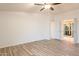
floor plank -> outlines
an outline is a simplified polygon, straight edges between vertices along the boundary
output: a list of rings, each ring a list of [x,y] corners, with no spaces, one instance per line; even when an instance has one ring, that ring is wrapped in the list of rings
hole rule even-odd
[[[29,43],[22,44],[14,46],[4,48],[0,48],[0,56],[79,56],[79,44],[75,45],[71,43],[71,44],[68,45],[68,42],[61,41],[59,40],[52,39],[50,40],[45,40],[37,41]]]

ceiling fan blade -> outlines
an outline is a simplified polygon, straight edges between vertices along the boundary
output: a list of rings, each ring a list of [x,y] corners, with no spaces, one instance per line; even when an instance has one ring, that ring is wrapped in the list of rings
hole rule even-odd
[[[40,9],[40,11],[44,10],[46,8],[42,7],[44,8]]]
[[[49,8],[53,11],[55,9],[52,7]]]
[[[38,5],[43,6],[45,4],[38,3],[34,3],[34,5]]]
[[[52,3],[52,5],[57,5],[62,3]]]

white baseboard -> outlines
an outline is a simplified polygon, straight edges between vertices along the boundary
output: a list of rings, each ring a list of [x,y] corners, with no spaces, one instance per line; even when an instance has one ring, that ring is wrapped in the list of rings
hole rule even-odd
[[[24,41],[14,42],[16,43],[12,42],[14,43],[5,44],[5,43],[2,45],[0,45],[0,48],[3,48],[13,46],[21,44],[28,43],[41,40],[49,40],[47,39],[41,39],[37,40],[33,40],[29,41]]]

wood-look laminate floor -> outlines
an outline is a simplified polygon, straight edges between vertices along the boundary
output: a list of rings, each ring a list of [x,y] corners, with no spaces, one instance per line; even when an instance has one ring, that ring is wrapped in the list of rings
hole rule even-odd
[[[56,40],[52,40],[54,39],[50,40],[45,40],[37,41],[29,43],[22,44],[15,46],[14,46],[3,48],[0,49],[0,56],[79,56],[79,44],[75,45],[69,42],[62,41]]]

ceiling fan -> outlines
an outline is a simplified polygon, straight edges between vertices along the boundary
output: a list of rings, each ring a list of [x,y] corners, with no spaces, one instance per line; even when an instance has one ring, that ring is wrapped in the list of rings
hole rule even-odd
[[[56,5],[62,4],[60,3],[34,3],[34,5],[42,6],[43,7],[39,10],[42,11],[45,9],[49,9],[53,11],[55,9],[51,6]]]

